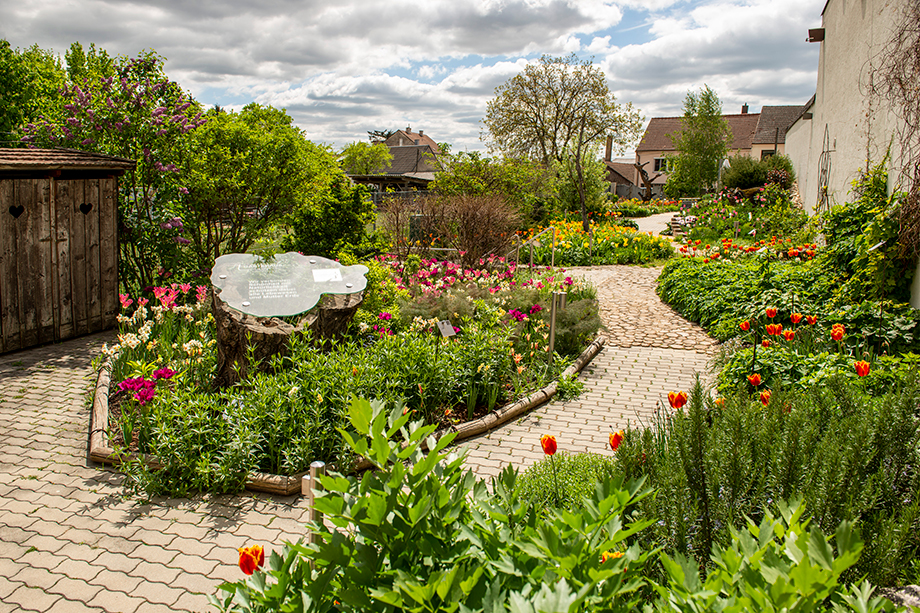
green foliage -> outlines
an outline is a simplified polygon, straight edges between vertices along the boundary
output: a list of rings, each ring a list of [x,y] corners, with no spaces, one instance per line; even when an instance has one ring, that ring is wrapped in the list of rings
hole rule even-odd
[[[526,470],[516,482],[516,493],[524,503],[549,513],[554,509],[577,512],[583,509],[592,500],[596,483],[616,476],[616,466],[613,458],[591,453],[569,454],[560,451],[551,457],[544,457]]]
[[[367,225],[373,221],[374,207],[368,195],[366,187],[352,184],[349,179],[340,173],[334,175],[326,188],[317,192],[312,200],[294,210],[288,218],[292,232],[281,242],[284,249],[333,259],[341,251],[347,251],[356,255],[363,255]]]
[[[741,529],[749,519],[758,524],[777,501],[803,497],[805,513],[824,531],[832,531],[844,520],[853,522],[866,539],[869,549],[847,576],[851,579],[866,574],[873,583],[888,585],[899,582],[908,568],[907,562],[920,554],[920,532],[915,529],[920,517],[920,424],[920,392],[916,377],[879,398],[868,397],[856,386],[831,377],[824,385],[790,393],[776,387],[766,406],[749,394],[750,387],[726,395],[719,406],[707,398],[699,384],[692,390],[688,405],[671,416],[662,416],[654,427],[628,432],[616,455],[619,469],[629,479],[644,477],[659,494],[639,505],[645,515],[660,520],[645,533],[647,545],[694,557],[700,565],[712,564],[709,555],[714,545],[729,546],[732,539],[731,528]]]
[[[907,301],[915,267],[914,260],[902,256],[898,239],[900,229],[899,216],[902,194],[887,195],[887,182],[886,159],[855,180],[853,186],[854,201],[846,204],[835,206],[822,217],[827,246],[818,259],[826,289],[833,294],[833,302],[843,304],[865,300],[886,300]]]
[[[0,129],[0,142],[5,146],[12,146],[19,141],[21,134],[19,130],[21,126],[37,121],[44,117],[49,119],[59,115],[59,90],[65,84],[66,75],[59,59],[50,51],[44,50],[35,45],[27,49],[12,49],[9,42],[4,39],[0,39]]]
[[[835,532],[836,553],[823,532],[803,518],[805,507],[798,501],[788,506],[780,501],[778,505],[781,517],[776,518],[768,511],[759,524],[749,521],[746,530],[732,528],[732,540],[729,546],[714,546],[711,557],[713,565],[702,579],[696,563],[679,554],[673,558],[663,553],[661,559],[668,576],[668,584],[656,586],[660,597],[656,607],[658,611],[684,612],[717,611],[740,613],[751,611],[820,611],[832,605],[836,611],[855,611],[860,613],[893,610],[892,604],[881,596],[872,598],[873,587],[866,581],[845,591],[841,576],[855,564],[864,545],[847,521],[840,523]]]
[[[557,189],[555,175],[541,164],[525,159],[507,158],[486,158],[475,152],[462,152],[451,154],[442,152],[438,157],[440,170],[428,188],[439,196],[499,196],[516,210],[521,219],[527,221],[537,221],[545,217],[551,207]]]
[[[712,188],[717,182],[720,164],[726,156],[732,136],[730,128],[722,116],[720,99],[707,85],[698,93],[688,92],[684,102],[684,111],[681,131],[671,137],[678,155],[673,158],[674,167],[664,187],[665,194],[672,198],[688,196],[695,197]]]
[[[725,188],[729,188],[746,189],[765,185],[767,181],[767,175],[768,169],[765,162],[760,160],[756,160],[748,156],[742,155],[735,155],[730,160],[730,167],[722,173],[722,182]]]
[[[355,175],[367,175],[384,173],[389,166],[393,158],[387,146],[382,142],[369,143],[361,142],[355,142],[344,147],[339,156],[339,163],[345,172]]]
[[[259,239],[271,232],[292,210],[296,210],[316,191],[323,191],[330,176],[337,173],[334,157],[326,150],[307,141],[286,112],[252,103],[237,113],[212,110],[207,113],[208,123],[189,134],[187,147],[181,165],[183,184],[176,192],[175,209],[186,224],[185,238],[189,241],[199,270],[210,271],[215,259],[224,253],[245,253]]]
[[[630,105],[619,106],[610,90],[604,72],[589,61],[581,61],[573,54],[566,57],[542,56],[538,62],[527,64],[523,72],[495,89],[495,98],[488,103],[485,123],[491,147],[510,157],[536,160],[548,167],[555,162],[562,162],[577,148],[585,152],[587,147],[610,134],[614,135],[616,146],[623,148],[638,137],[641,124],[640,116]]]
[[[354,399],[349,410],[350,428],[341,432],[353,454],[369,458],[376,469],[357,478],[333,474],[321,478],[323,490],[314,503],[328,523],[310,524],[312,543],[286,543],[281,553],[272,552],[266,570],[245,581],[221,585],[225,597],[210,600],[224,611],[299,611],[446,612],[495,611],[561,613],[581,611],[629,611],[638,605],[642,570],[649,554],[629,541],[651,522],[626,516],[626,509],[649,496],[639,484],[610,479],[598,484],[593,498],[580,512],[544,513],[522,500],[516,492],[516,472],[509,468],[488,487],[463,467],[464,457],[445,452],[454,435],[434,441],[431,427],[415,422],[397,406],[388,411],[383,404]],[[602,562],[604,552],[620,556]]]

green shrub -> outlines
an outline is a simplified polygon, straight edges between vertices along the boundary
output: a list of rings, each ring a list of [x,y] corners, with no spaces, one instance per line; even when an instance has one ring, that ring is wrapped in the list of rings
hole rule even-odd
[[[283,239],[282,246],[286,251],[296,251],[306,254],[330,258],[334,258],[343,249],[360,255],[358,247],[365,240],[365,227],[373,221],[373,204],[370,200],[366,187],[354,185],[343,175],[338,175],[331,181],[329,186],[312,201],[304,204],[291,212],[289,222],[292,232]]]
[[[560,451],[551,457],[545,457],[526,470],[519,478],[516,484],[516,493],[522,500],[538,509],[565,509],[571,511],[581,511],[593,496],[596,483],[615,475],[615,461],[611,458],[591,453],[569,454]]]
[[[768,169],[765,163],[747,156],[739,155],[735,155],[730,160],[730,167],[722,173],[722,183],[726,188],[737,189],[747,189],[764,185],[767,180],[767,175]]]
[[[643,534],[648,547],[661,546],[667,551],[695,557],[699,564],[708,565],[713,546],[729,547],[732,527],[742,529],[748,518],[758,524],[776,501],[803,497],[806,515],[825,532],[833,531],[843,520],[852,521],[866,539],[867,551],[847,577],[866,576],[876,584],[891,585],[904,579],[911,560],[920,555],[920,413],[920,385],[915,379],[879,398],[868,398],[859,388],[831,376],[824,385],[792,394],[776,387],[766,407],[746,390],[726,395],[719,405],[706,398],[699,384],[692,391],[688,405],[672,416],[662,417],[654,427],[628,432],[616,455],[619,470],[629,479],[644,478],[659,493],[639,504],[645,515],[659,520]]]

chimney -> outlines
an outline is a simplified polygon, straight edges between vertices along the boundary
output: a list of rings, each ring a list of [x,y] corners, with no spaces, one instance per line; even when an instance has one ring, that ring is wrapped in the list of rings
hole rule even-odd
[[[748,114],[749,107],[747,103],[746,103],[742,106],[741,113],[742,114]]]
[[[613,135],[608,135],[606,143],[605,156],[605,161],[609,162],[611,161],[612,151]]]
[[[405,131],[407,134],[411,134],[411,127],[408,127],[408,125]]]
[[[423,130],[419,130],[418,132],[419,136],[423,136],[424,134]]]

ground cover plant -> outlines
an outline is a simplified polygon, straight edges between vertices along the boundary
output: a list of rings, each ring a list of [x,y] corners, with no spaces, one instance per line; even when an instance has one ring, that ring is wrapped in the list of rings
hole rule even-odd
[[[110,427],[120,448],[154,455],[160,464],[156,469],[138,460],[125,465],[131,486],[148,494],[185,494],[196,490],[233,491],[240,488],[251,471],[290,475],[305,470],[314,459],[335,463],[346,469],[351,461],[339,435],[350,396],[357,395],[406,402],[407,411],[438,427],[478,417],[553,380],[595,336],[600,323],[592,289],[557,270],[523,270],[493,262],[494,268],[466,269],[454,263],[415,259],[405,262],[373,260],[367,306],[348,335],[325,349],[310,342],[309,336],[293,341],[288,355],[274,357],[269,371],[255,374],[234,387],[217,390],[211,388],[216,359],[215,332],[206,289],[180,285],[154,289],[156,304],[124,295],[119,344],[105,350],[113,359],[112,375],[120,417]],[[566,291],[569,305],[558,313],[555,360],[547,357],[549,297],[552,291]],[[443,339],[435,324],[450,320],[456,335]]]
[[[777,512],[732,533],[728,545],[712,547],[713,566],[701,576],[696,562],[676,554],[659,556],[667,575],[655,582],[646,572],[659,552],[644,545],[645,535],[657,518],[636,513],[653,498],[641,480],[600,479],[578,510],[556,510],[535,505],[519,494],[517,471],[509,467],[489,485],[464,468],[464,456],[446,452],[453,435],[437,440],[430,436],[435,428],[413,421],[402,408],[354,399],[349,410],[350,428],[341,433],[354,453],[369,457],[375,468],[360,477],[332,474],[321,478],[322,491],[316,493],[315,508],[325,516],[325,522],[309,522],[310,539],[280,544],[250,544],[240,550],[239,567],[249,578],[223,585],[210,601],[224,611],[387,612],[569,613],[626,611],[775,610],[822,610],[882,611],[892,607],[880,598],[873,598],[871,584],[844,579],[864,546],[847,521],[836,526],[833,545],[820,528],[803,519],[803,505],[777,503]],[[554,437],[545,434],[541,441],[550,463],[556,450]],[[422,453],[423,440],[431,451]]]
[[[661,213],[679,211],[680,207],[679,201],[675,200],[654,200],[646,202],[638,198],[622,199],[609,203],[609,209],[617,212],[626,218],[639,218]]]

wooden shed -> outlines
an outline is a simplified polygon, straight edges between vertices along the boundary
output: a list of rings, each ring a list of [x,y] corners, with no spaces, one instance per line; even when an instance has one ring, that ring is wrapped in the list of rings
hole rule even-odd
[[[118,292],[117,177],[135,166],[135,161],[98,154],[66,149],[0,149],[0,352],[6,352],[108,329],[114,326],[119,309]]]

